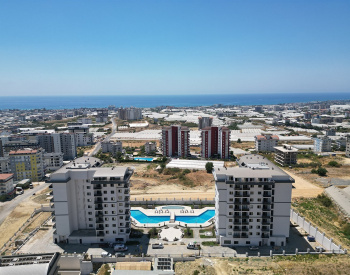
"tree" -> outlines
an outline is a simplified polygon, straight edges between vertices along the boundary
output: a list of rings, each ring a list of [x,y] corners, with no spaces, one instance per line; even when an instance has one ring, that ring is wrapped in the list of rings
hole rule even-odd
[[[242,143],[241,139],[239,138],[238,137],[237,143]]]
[[[211,173],[214,167],[213,163],[211,162],[207,162],[205,166],[205,168],[207,172],[207,173]]]
[[[317,170],[317,174],[320,176],[326,176],[328,171],[324,168],[323,167],[319,167]]]

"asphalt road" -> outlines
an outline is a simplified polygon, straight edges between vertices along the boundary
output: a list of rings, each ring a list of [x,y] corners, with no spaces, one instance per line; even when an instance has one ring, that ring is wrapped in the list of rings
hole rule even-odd
[[[105,139],[103,140],[108,141],[109,141],[111,137],[115,134],[117,126],[117,124],[115,122],[114,118],[111,119],[112,123],[112,129],[111,134],[107,135]],[[94,150],[90,152],[89,156],[93,156],[96,155],[101,148],[101,142],[97,142],[99,143],[96,143]]]
[[[34,183],[35,187],[32,189],[26,189],[22,195],[18,195],[13,199],[9,201],[4,202],[0,202],[0,224],[4,223],[3,222],[9,214],[13,211],[15,207],[33,195],[33,193],[39,192],[49,186],[49,184],[44,182],[40,182],[38,186],[37,183]]]

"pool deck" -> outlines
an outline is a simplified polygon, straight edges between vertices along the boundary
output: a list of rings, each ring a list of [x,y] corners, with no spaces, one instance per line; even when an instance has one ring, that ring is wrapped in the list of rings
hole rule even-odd
[[[141,223],[132,217],[131,218],[133,226],[144,228],[168,226],[174,226],[176,225],[184,227],[208,227],[214,223],[214,217],[203,223],[188,223],[177,221],[175,223],[175,218],[178,216],[198,216],[208,210],[215,210],[215,207],[207,207],[200,209],[192,209],[188,206],[183,206],[182,205],[183,209],[162,209],[163,206],[159,206],[154,209],[145,209],[141,207],[132,207],[131,210],[138,210],[148,216],[165,216],[170,215],[169,221],[158,223]]]

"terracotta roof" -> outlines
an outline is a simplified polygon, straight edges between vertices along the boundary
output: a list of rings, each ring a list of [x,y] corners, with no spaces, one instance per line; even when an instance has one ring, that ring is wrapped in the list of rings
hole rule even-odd
[[[10,155],[21,154],[32,154],[37,153],[38,150],[18,150],[16,151],[10,151],[9,155],[10,153]]]
[[[11,176],[12,178],[14,174],[0,174],[0,180],[7,180],[11,178]]]

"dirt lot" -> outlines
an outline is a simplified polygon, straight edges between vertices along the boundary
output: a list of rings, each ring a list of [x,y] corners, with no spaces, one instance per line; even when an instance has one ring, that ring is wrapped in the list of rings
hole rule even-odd
[[[319,255],[307,255],[303,256],[294,256],[267,258],[231,258],[227,259],[209,258],[205,258],[199,259],[193,262],[178,262],[175,266],[175,272],[180,275],[184,274],[188,275],[197,274],[215,275],[238,274],[294,274],[350,274],[350,263],[348,255],[331,256]]]
[[[40,208],[42,199],[42,194],[46,194],[48,190],[43,190],[41,193],[36,195],[29,198],[25,201],[19,204],[11,213],[0,226],[0,247],[10,239],[13,235],[23,224],[30,216],[33,212],[35,208]]]
[[[243,150],[250,149],[254,149],[255,147],[255,142],[240,142],[242,143],[235,142],[231,142],[231,146],[235,148],[238,148]]]
[[[315,197],[323,192],[323,188],[317,186],[313,184],[307,180],[292,172],[287,170],[283,170],[287,173],[292,177],[294,178],[295,182],[293,185],[292,196],[293,198],[302,197]]]
[[[134,140],[122,140],[123,146],[123,148],[128,147],[139,147],[145,145],[146,142],[155,142],[157,143],[157,147],[161,146],[160,145],[160,141],[158,140],[144,140],[140,141]]]

